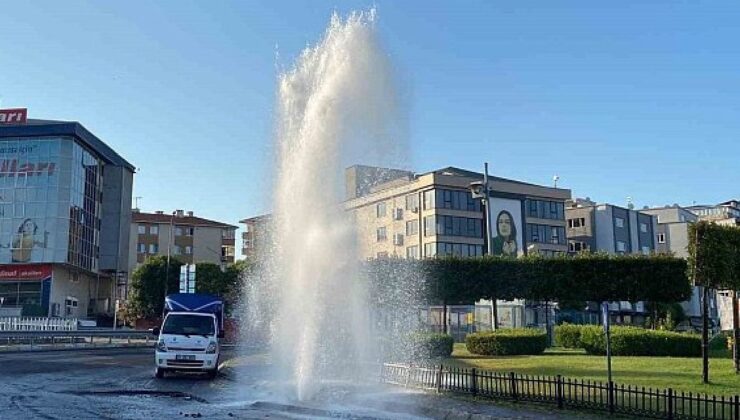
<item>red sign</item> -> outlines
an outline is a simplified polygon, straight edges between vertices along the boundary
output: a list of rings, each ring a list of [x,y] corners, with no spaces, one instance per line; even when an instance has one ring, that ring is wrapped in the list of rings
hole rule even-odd
[[[0,265],[0,280],[10,279],[17,280],[40,280],[48,278],[52,276],[52,269],[51,265],[45,264],[40,265]]]
[[[17,108],[15,109],[0,109],[0,124],[23,124],[27,122],[27,108]]]

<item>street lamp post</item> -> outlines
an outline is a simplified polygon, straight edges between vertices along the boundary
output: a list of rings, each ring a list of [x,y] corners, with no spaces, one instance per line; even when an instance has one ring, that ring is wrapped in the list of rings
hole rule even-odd
[[[484,177],[482,185],[478,182],[474,182],[470,184],[471,195],[475,198],[480,198],[485,211],[486,223],[486,237],[485,241],[487,254],[492,256],[491,227],[491,219],[490,192],[488,177],[488,163],[484,162]],[[498,330],[498,319],[496,297],[492,295],[491,300],[491,326],[493,330]]]
[[[164,286],[165,293],[165,297],[167,296],[168,292],[169,273],[170,269],[171,253],[171,244],[173,239],[174,219],[176,211],[173,211],[171,215],[169,229],[167,249],[166,269],[165,288]]]

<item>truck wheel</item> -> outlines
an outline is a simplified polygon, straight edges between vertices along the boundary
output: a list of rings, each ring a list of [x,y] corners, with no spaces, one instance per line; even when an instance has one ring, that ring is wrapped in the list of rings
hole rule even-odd
[[[210,379],[214,379],[217,377],[218,373],[218,368],[214,368],[216,369],[209,370],[207,373],[207,377]]]
[[[157,367],[155,370],[155,377],[159,379],[164,378],[164,377],[165,372],[164,369]]]

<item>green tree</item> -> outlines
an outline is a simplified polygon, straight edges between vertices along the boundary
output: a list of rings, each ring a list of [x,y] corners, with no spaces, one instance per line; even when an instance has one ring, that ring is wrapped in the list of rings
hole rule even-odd
[[[166,256],[154,256],[149,258],[139,267],[134,272],[131,279],[131,290],[125,311],[127,320],[132,321],[139,318],[159,317],[162,313],[166,294],[175,293],[179,290],[179,274],[182,263],[172,257],[168,268]]]

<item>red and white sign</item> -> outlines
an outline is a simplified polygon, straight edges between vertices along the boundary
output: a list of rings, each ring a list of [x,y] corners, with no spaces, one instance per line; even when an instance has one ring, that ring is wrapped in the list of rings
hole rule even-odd
[[[51,175],[54,173],[56,164],[52,162],[28,162],[20,164],[17,159],[4,159],[0,161],[0,177],[28,176],[35,176]]]
[[[0,280],[12,279],[15,280],[40,280],[48,278],[52,276],[52,266],[47,264],[33,265],[18,265],[0,265]]]
[[[27,108],[17,108],[15,109],[0,109],[0,124],[25,124],[27,121]]]

